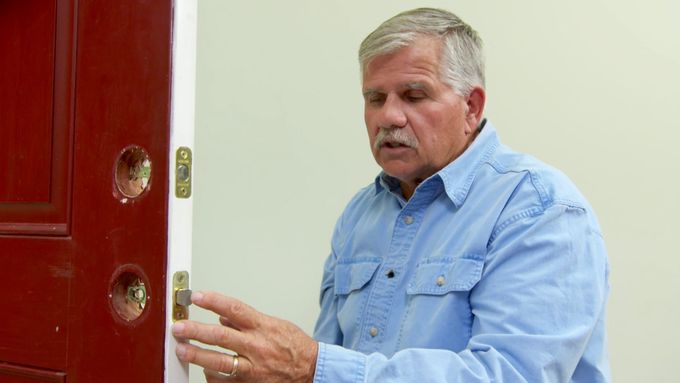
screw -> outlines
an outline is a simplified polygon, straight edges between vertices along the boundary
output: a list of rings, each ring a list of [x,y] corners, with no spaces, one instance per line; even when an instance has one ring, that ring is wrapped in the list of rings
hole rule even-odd
[[[176,277],[177,283],[183,283],[185,280],[185,274],[183,273],[178,273]]]
[[[127,295],[127,299],[136,303],[143,304],[146,296],[146,292],[144,286],[142,285],[134,285],[128,287]]]

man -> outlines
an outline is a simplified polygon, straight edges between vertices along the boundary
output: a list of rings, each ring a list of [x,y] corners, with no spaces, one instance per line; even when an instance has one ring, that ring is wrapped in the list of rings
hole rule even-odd
[[[314,340],[290,323],[261,314],[239,301],[213,293],[194,293],[193,302],[220,315],[221,325],[211,326],[188,321],[174,325],[175,336],[217,345],[238,353],[236,357],[186,344],[177,348],[179,358],[205,367],[208,381],[279,382],[609,382],[604,320],[608,286],[608,267],[602,236],[591,207],[564,175],[528,156],[515,152],[501,144],[493,126],[482,118],[485,98],[481,41],[474,30],[448,11],[418,8],[389,19],[365,39],[360,49],[366,124],[373,155],[384,172],[351,200],[336,225],[322,283],[321,309]]]

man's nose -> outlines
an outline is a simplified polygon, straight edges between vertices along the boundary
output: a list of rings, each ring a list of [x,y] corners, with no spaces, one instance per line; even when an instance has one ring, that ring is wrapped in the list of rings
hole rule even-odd
[[[406,126],[407,120],[406,114],[404,112],[403,106],[400,99],[392,95],[387,97],[381,109],[380,126],[387,127],[391,127],[400,128]]]

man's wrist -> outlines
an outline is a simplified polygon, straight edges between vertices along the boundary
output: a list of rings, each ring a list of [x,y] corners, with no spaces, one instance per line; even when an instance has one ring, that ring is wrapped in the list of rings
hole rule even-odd
[[[318,342],[315,341],[313,344],[312,358],[310,356],[309,371],[307,382],[309,383],[313,383],[315,379],[316,370],[317,366],[318,356],[320,346]]]

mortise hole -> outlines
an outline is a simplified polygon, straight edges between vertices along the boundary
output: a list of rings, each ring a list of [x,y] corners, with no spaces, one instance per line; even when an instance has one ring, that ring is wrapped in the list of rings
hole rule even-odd
[[[115,183],[118,190],[124,197],[133,198],[140,196],[148,188],[151,177],[151,162],[149,156],[141,147],[135,146],[131,146],[122,151],[116,163],[115,178]]]
[[[138,319],[142,314],[146,306],[146,302],[148,298],[147,289],[141,277],[134,272],[130,271],[126,271],[121,273],[113,280],[109,296],[113,309],[118,316],[125,321],[129,322]]]

